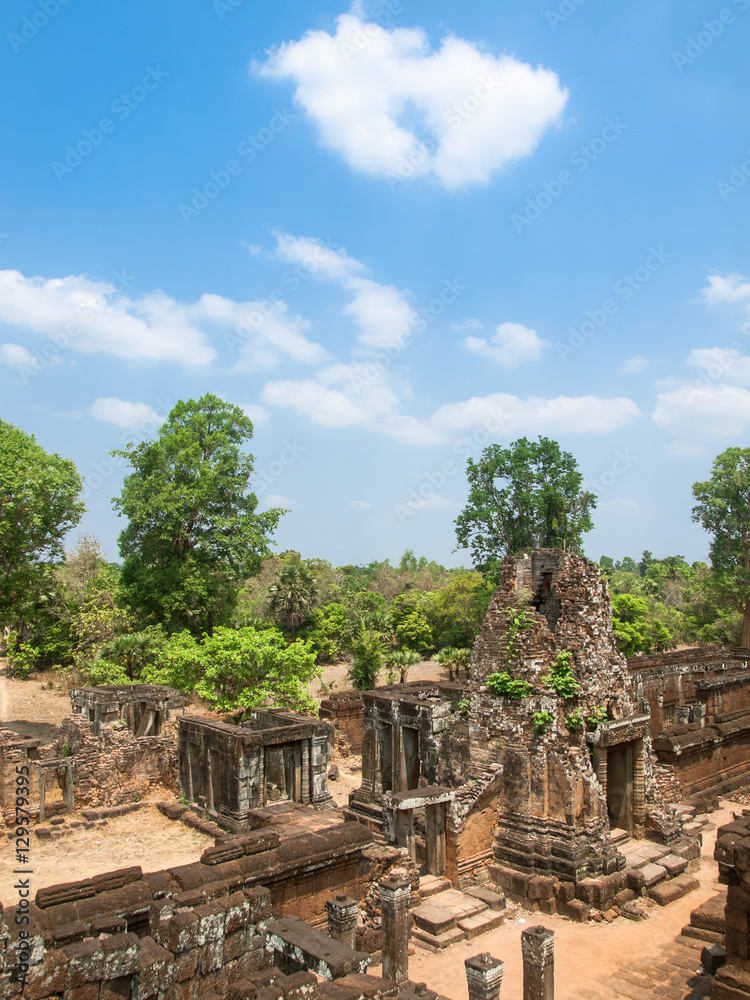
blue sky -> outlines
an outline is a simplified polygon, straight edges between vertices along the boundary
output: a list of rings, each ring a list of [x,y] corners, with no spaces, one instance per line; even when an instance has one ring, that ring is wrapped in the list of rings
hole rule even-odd
[[[120,523],[110,509],[124,472],[108,451],[154,433],[174,402],[210,391],[244,407],[255,422],[256,485],[263,504],[287,506],[275,544],[342,563],[397,557],[407,547],[452,566],[470,560],[455,548],[453,521],[466,501],[465,461],[489,443],[547,434],[573,453],[599,502],[586,554],[707,556],[708,539],[690,519],[692,482],[708,477],[713,457],[730,445],[746,446],[750,421],[750,96],[746,70],[750,0],[698,3],[509,0],[505,3],[398,0],[322,5],[229,0],[92,5],[76,0],[22,0],[2,11],[0,76],[4,85],[0,270],[0,417],[35,433],[44,446],[74,459],[85,478],[86,530],[98,536],[114,559]]]

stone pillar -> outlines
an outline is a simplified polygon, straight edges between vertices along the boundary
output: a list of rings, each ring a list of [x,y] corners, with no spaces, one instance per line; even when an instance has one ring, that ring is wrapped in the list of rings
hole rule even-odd
[[[598,780],[606,796],[607,788],[607,747],[593,746],[593,766]]]
[[[304,804],[309,804],[313,795],[312,788],[312,781],[310,761],[311,755],[311,740],[303,740],[301,746],[301,794],[300,801]]]
[[[445,802],[433,805],[427,805],[425,810],[426,832],[426,863],[428,875],[442,876],[447,866],[446,839],[446,807]]]
[[[501,989],[504,970],[504,963],[485,952],[464,961],[468,986],[469,1000],[498,1000]]]
[[[414,819],[413,810],[409,809],[396,809],[395,814],[395,823],[396,845],[407,849],[412,860],[416,862],[416,850],[414,832]]]
[[[523,966],[523,1000],[554,1000],[554,933],[541,925],[537,925],[522,932],[521,939]]]
[[[387,878],[378,883],[381,911],[382,949],[382,971],[383,977],[394,981],[400,986],[408,980],[408,956],[409,904],[411,892],[411,884],[408,880]]]
[[[68,813],[74,812],[74,765],[72,760],[65,769],[65,774],[64,797]]]
[[[342,894],[326,901],[328,935],[352,950],[356,950],[356,933],[359,908],[357,900]]]
[[[633,826],[633,835],[637,838],[643,838],[645,830],[645,816],[646,812],[644,762],[645,750],[644,739],[640,738],[633,743],[633,804],[632,808]]]

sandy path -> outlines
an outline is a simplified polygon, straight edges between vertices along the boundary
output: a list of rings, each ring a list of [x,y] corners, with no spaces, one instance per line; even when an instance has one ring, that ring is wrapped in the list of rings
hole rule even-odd
[[[555,932],[555,1000],[579,1000],[586,989],[607,998],[614,995],[607,982],[631,962],[656,955],[660,947],[671,943],[689,921],[691,911],[722,888],[717,881],[718,869],[713,857],[715,829],[704,831],[701,867],[694,875],[701,883],[700,888],[665,908],[654,906],[647,921],[635,922],[620,918],[609,924],[578,924],[556,915],[518,913],[525,923],[515,919],[468,942],[462,942],[437,955],[417,949],[409,961],[409,976],[412,981],[421,981],[454,1000],[467,1000],[468,996],[464,966],[464,959],[486,951],[505,962],[503,995],[520,998],[522,990],[521,932],[533,925],[542,924]],[[732,821],[732,809],[741,809],[742,805],[724,800],[720,810],[711,816],[711,826]],[[696,950],[696,970],[700,969],[699,954]]]
[[[56,689],[60,679],[51,672],[38,679],[12,680],[7,677],[7,663],[5,659],[0,658],[0,724],[24,736],[40,737],[46,740],[52,739],[63,718],[71,714],[70,700],[66,691]],[[49,679],[55,686],[51,689],[47,688]]]

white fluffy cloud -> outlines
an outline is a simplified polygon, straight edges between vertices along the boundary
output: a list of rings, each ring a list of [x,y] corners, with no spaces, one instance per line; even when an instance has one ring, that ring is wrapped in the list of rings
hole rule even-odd
[[[12,368],[25,368],[29,369],[33,368],[35,361],[34,357],[24,346],[13,343],[0,344],[0,362]]]
[[[321,370],[312,378],[300,381],[285,380],[267,383],[260,395],[264,403],[293,410],[313,423],[331,428],[362,427],[388,436],[404,444],[417,445],[447,443],[469,432],[485,427],[494,439],[510,438],[519,434],[575,433],[605,433],[625,427],[641,415],[635,403],[628,398],[572,397],[561,396],[554,399],[531,397],[524,399],[503,392],[443,405],[429,416],[421,418],[402,413],[399,397],[390,384],[388,373],[371,364],[356,362],[346,365],[335,365]]]
[[[443,39],[439,48],[432,51],[424,29],[386,28],[365,21],[357,6],[338,19],[335,35],[313,29],[298,41],[286,42],[254,70],[263,77],[295,82],[295,99],[317,127],[322,145],[340,155],[352,169],[372,175],[397,178],[433,175],[448,189],[488,181],[494,172],[533,151],[545,131],[559,119],[569,96],[553,71],[521,62],[510,55],[495,56],[462,39],[450,36]]]
[[[750,303],[750,281],[739,274],[715,275],[708,277],[708,286],[701,291],[705,302],[711,305],[746,303]]]
[[[283,260],[303,268],[305,273],[320,281],[335,281],[352,294],[352,299],[344,309],[344,313],[351,316],[358,330],[358,341],[367,348],[402,346],[417,326],[420,317],[407,301],[405,294],[392,286],[381,284],[364,275],[366,268],[361,262],[349,256],[342,250],[328,247],[312,237],[296,237],[277,232],[276,255]]]
[[[148,404],[123,400],[116,397],[104,397],[94,401],[89,408],[89,414],[95,418],[115,425],[122,428],[133,429],[149,427],[157,427],[166,420],[166,415],[161,415]]]
[[[358,512],[363,513],[367,512],[371,510],[373,506],[372,504],[366,501],[352,500],[349,505],[351,509]]]
[[[659,428],[681,440],[713,441],[742,435],[750,431],[750,391],[737,386],[717,382],[703,387],[688,385],[659,394],[652,419]]]
[[[515,367],[524,362],[537,361],[548,342],[541,339],[535,331],[517,323],[499,323],[491,340],[468,336],[464,341],[464,347],[471,352],[490,359],[507,368]]]
[[[270,416],[267,410],[262,406],[255,404],[242,404],[242,409],[246,416],[250,418],[255,426],[268,422],[270,420]]]
[[[80,276],[50,279],[26,277],[16,270],[0,270],[0,323],[50,337],[58,348],[90,353],[103,352],[126,360],[171,361],[194,367],[206,367],[218,356],[206,332],[213,329],[233,341],[243,362],[250,367],[269,367],[283,358],[309,364],[321,363],[327,355],[320,345],[308,341],[304,335],[306,323],[297,317],[289,317],[284,302],[272,307],[260,302],[238,302],[213,294],[205,294],[194,303],[181,303],[158,290],[133,300],[119,292],[113,284]]]

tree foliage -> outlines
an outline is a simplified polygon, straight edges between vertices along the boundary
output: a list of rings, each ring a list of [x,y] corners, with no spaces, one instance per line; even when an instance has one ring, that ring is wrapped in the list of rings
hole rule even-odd
[[[128,517],[128,524],[118,540],[123,559],[122,583],[128,602],[144,623],[161,624],[170,632],[187,629],[196,635],[232,620],[241,582],[259,568],[261,556],[268,550],[268,541],[283,511],[276,509],[257,514],[257,496],[249,489],[254,459],[241,451],[252,435],[253,424],[241,409],[208,394],[197,400],[180,401],[171,411],[156,440],[129,446],[115,453],[127,459],[133,471],[125,478],[121,496],[112,503],[119,514]]]
[[[268,589],[268,607],[274,619],[288,629],[293,638],[296,630],[311,616],[317,599],[317,588],[315,580],[309,569],[303,565],[288,564],[282,568],[275,582]]]
[[[698,522],[713,536],[710,551],[712,565],[719,585],[727,601],[732,603],[742,614],[741,646],[750,647],[750,448],[732,447],[720,454],[714,461],[710,480],[693,484],[693,494],[697,502],[692,511],[693,520]]]
[[[0,625],[21,625],[33,611],[40,589],[48,578],[51,565],[64,554],[63,540],[68,531],[80,521],[85,508],[78,498],[82,487],[81,478],[73,462],[54,453],[49,453],[37,443],[35,437],[0,419]]]
[[[309,683],[321,674],[315,663],[314,653],[307,642],[299,640],[288,644],[281,630],[273,628],[265,629],[217,627],[212,635],[197,638],[186,630],[172,635],[161,651],[158,663],[143,670],[141,680],[147,683],[166,684],[186,693],[195,692],[217,710],[226,712],[238,708],[250,709],[263,705],[284,707],[303,712],[315,712],[317,704],[309,693]]]
[[[479,461],[467,460],[469,495],[467,505],[455,522],[458,547],[471,549],[473,562],[477,568],[486,570],[505,555],[513,555],[544,547],[559,547],[577,551],[581,548],[583,534],[593,528],[591,513],[597,504],[595,495],[582,489],[583,478],[572,455],[561,450],[557,443],[541,436],[536,443],[523,437],[506,448],[493,444],[485,448]]]

